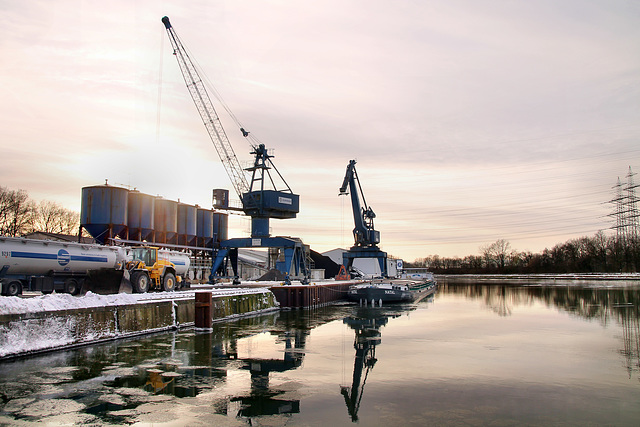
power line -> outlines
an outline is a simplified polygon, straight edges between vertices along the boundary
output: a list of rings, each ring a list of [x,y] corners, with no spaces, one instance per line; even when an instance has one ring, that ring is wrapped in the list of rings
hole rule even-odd
[[[616,184],[613,188],[615,191],[615,197],[608,202],[615,205],[615,211],[612,215],[615,219],[615,225],[610,228],[615,230],[617,239],[625,246],[631,242],[637,241],[639,234],[639,224],[637,203],[638,199],[634,190],[639,186],[634,183],[634,176],[637,174],[632,172],[630,165],[626,178],[626,183],[622,182],[619,177]]]

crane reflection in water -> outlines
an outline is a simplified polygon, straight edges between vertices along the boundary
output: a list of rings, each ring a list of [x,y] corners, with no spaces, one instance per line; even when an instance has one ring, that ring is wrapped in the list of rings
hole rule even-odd
[[[297,329],[293,331],[286,331],[279,334],[279,340],[285,343],[284,359],[243,358],[237,359],[242,362],[241,369],[249,370],[251,374],[251,394],[232,397],[230,401],[240,403],[236,417],[250,420],[254,417],[268,415],[300,413],[300,401],[296,399],[284,399],[280,396],[284,391],[271,388],[269,384],[269,377],[271,372],[283,372],[300,367],[303,361],[306,338],[309,332],[305,330]]]
[[[353,422],[358,422],[358,413],[368,375],[375,365],[377,361],[375,349],[377,345],[381,344],[381,333],[380,328],[388,323],[389,318],[395,318],[400,316],[402,312],[406,312],[406,306],[403,311],[390,311],[379,308],[360,308],[351,316],[344,318],[343,322],[355,331],[354,347],[355,351],[355,356],[352,381],[351,386],[341,386],[340,390],[345,400],[349,415]]]

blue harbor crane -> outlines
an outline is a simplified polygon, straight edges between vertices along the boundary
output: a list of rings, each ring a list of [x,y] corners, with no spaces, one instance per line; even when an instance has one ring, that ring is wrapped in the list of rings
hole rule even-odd
[[[381,250],[378,246],[380,242],[380,232],[375,230],[373,221],[376,216],[372,208],[367,205],[357,173],[355,168],[356,160],[351,160],[347,166],[343,183],[339,191],[339,195],[351,195],[351,201],[355,225],[353,232],[355,244],[348,251],[343,253],[343,264],[348,272],[353,265],[353,261],[358,258],[378,259],[381,274],[385,277],[388,275],[387,266],[387,254]]]
[[[309,275],[303,244],[300,239],[287,237],[270,237],[269,222],[271,218],[282,219],[295,218],[299,210],[299,196],[293,192],[273,163],[272,158],[264,144],[252,143],[253,166],[243,169],[224,130],[203,82],[194,64],[171,24],[167,16],[162,19],[187,87],[216,150],[236,192],[242,203],[241,211],[251,217],[251,238],[234,238],[220,242],[219,247],[212,248],[215,258],[212,264],[211,280],[214,281],[219,272],[230,262],[236,279],[238,279],[237,258],[239,248],[284,248],[284,262],[278,264],[277,268],[286,275],[304,276],[305,280]],[[253,139],[249,132],[240,126],[240,131],[245,138]],[[226,209],[237,210],[228,206],[228,201],[223,205],[216,206]],[[240,125],[231,111],[223,103],[224,107],[234,119]],[[247,180],[247,172],[251,172],[251,180]],[[214,190],[214,194],[220,195],[219,190]],[[220,199],[228,200],[223,194]]]

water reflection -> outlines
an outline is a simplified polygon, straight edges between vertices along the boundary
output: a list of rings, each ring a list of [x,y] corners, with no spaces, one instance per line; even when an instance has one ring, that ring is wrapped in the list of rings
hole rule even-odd
[[[240,408],[237,413],[237,417],[254,417],[262,415],[268,415],[298,413],[300,405],[299,399],[284,399],[276,397],[286,392],[278,389],[271,390],[269,386],[269,377],[271,372],[284,372],[301,366],[304,356],[305,340],[309,330],[282,331],[278,333],[278,342],[284,342],[285,346],[283,359],[241,358],[242,364],[241,369],[249,370],[251,375],[251,392],[247,395],[238,396],[231,398],[231,402],[240,402]]]
[[[485,306],[500,316],[510,316],[514,308],[520,306],[531,306],[538,303],[542,303],[548,307],[554,307],[577,317],[592,321],[598,321],[604,328],[613,322],[621,326],[623,331],[622,346],[618,351],[625,358],[625,367],[630,378],[635,374],[640,374],[640,293],[637,287],[614,288],[591,286],[515,286],[493,285],[467,285],[445,284],[440,287],[440,293],[460,295],[468,299],[478,299],[483,301]]]
[[[248,420],[257,416],[300,413],[300,402],[295,385],[284,388],[270,386],[270,376],[274,373],[283,373],[301,366],[305,356],[306,340],[313,328],[344,317],[339,309],[328,309],[304,312],[284,312],[213,325],[212,333],[199,333],[184,331],[116,342],[8,362],[0,365],[0,388],[2,392],[2,413],[16,420],[37,421],[56,412],[66,414],[63,423],[103,422],[109,424],[127,424],[135,421],[150,408],[148,404],[173,401],[177,398],[194,398],[204,394],[210,394],[212,413],[228,417]],[[250,339],[261,339],[258,349],[265,348],[268,355],[252,355],[246,343]],[[227,381],[230,372],[249,372],[247,384],[238,384],[237,374],[231,384]],[[38,410],[33,403],[43,399],[50,403]]]
[[[601,368],[621,374],[620,359],[627,376],[636,384],[640,366],[639,290],[589,287],[482,286],[445,284],[434,298],[419,304],[368,308],[346,305],[278,313],[214,325],[212,333],[179,331],[92,346],[0,363],[0,425],[23,421],[56,424],[120,424],[166,422],[189,425],[189,410],[200,423],[233,425],[262,423],[319,425],[328,424],[375,423],[381,407],[405,404],[403,411],[417,411],[425,394],[450,411],[440,418],[462,413],[457,400],[458,392],[480,397],[474,408],[484,408],[509,399],[511,395],[522,396],[521,404],[532,390],[543,390],[531,399],[532,405],[551,392],[561,396],[574,390],[562,383],[539,384],[523,373],[532,366],[520,367],[520,362],[537,343],[525,343],[531,347],[520,347],[513,341],[521,326],[527,327],[541,319],[552,319],[547,325],[569,318],[582,324],[591,323],[613,337],[598,356],[563,350],[562,359],[534,360],[539,373],[551,372],[571,359],[571,366],[588,359],[614,361]],[[583,394],[609,392],[611,397],[601,402],[615,402],[618,396],[608,388],[612,380],[572,371],[566,378],[584,378],[589,387],[579,391]],[[536,335],[551,353],[565,337],[561,329],[555,334]],[[478,336],[477,319],[489,319],[494,329]],[[495,368],[498,359],[508,363],[512,377]],[[353,374],[339,379],[339,360]],[[514,422],[507,407],[503,421]],[[405,396],[402,404],[388,389]],[[496,385],[512,391],[498,395]],[[558,320],[557,311],[571,314]],[[584,336],[598,340],[602,338],[594,334]],[[531,317],[522,321],[523,310]],[[425,366],[426,353],[432,362]],[[453,313],[456,306],[465,310]]]
[[[341,393],[344,397],[348,412],[353,422],[358,422],[358,412],[364,389],[369,373],[377,361],[375,354],[376,346],[381,343],[381,335],[380,328],[388,323],[390,315],[386,315],[381,309],[369,308],[362,308],[353,316],[349,316],[342,321],[355,331],[354,347],[355,351],[355,357],[352,382],[351,386],[340,386]],[[392,316],[395,317],[399,316],[399,313]]]

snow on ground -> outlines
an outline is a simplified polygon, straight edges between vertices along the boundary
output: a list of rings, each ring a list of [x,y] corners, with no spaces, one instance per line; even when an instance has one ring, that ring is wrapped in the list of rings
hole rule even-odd
[[[208,287],[200,289],[192,289],[188,291],[172,292],[156,292],[140,294],[130,294],[124,293],[109,295],[101,295],[89,292],[82,296],[74,296],[63,293],[55,293],[28,298],[20,297],[0,297],[0,314],[22,314],[38,312],[53,311],[76,309],[127,305],[152,302],[152,301],[194,299],[196,291],[210,291],[216,296],[238,295],[252,293],[269,292],[268,288],[214,288]]]
[[[39,312],[126,305],[148,303],[153,301],[193,299],[198,291],[211,291],[214,297],[220,296],[238,295],[265,292],[270,292],[268,288],[272,286],[282,286],[281,282],[276,281],[270,282],[262,282],[252,281],[243,283],[244,288],[227,285],[220,287],[213,287],[209,285],[193,285],[188,291],[168,292],[153,292],[141,294],[132,294],[124,293],[109,295],[101,295],[89,292],[82,296],[73,296],[63,293],[54,293],[47,295],[40,295],[29,298],[21,297],[0,297],[0,315],[7,314],[22,314]],[[300,286],[300,282],[292,282],[293,285]],[[338,281],[331,281],[331,283],[343,283]],[[317,284],[317,281],[309,284],[312,285]]]
[[[37,351],[56,349],[76,344],[83,344],[121,337],[131,336],[141,333],[159,331],[172,327],[167,325],[145,330],[123,330],[113,324],[75,316],[63,310],[94,309],[98,307],[107,307],[128,306],[163,301],[194,300],[196,292],[211,292],[214,297],[223,296],[256,295],[265,299],[271,291],[263,285],[256,285],[249,287],[217,287],[197,285],[187,291],[167,292],[155,292],[140,294],[130,294],[124,293],[109,295],[101,295],[89,292],[82,296],[72,296],[64,293],[44,295],[39,295],[19,297],[0,297],[0,315],[16,315],[21,318],[0,323],[0,358]],[[35,318],[20,315],[32,313],[46,313],[46,315]],[[176,315],[174,310],[173,326],[176,326]],[[84,322],[81,326],[78,322]]]

